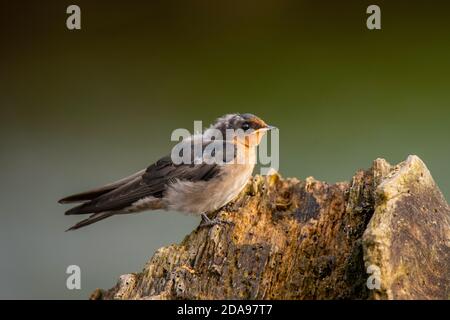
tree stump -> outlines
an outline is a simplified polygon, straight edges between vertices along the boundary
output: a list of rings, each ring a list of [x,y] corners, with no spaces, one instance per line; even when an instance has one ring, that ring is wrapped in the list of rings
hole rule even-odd
[[[95,290],[90,299],[450,299],[450,208],[425,165],[417,156],[409,156],[407,160],[393,167],[382,159],[375,160],[371,169],[357,171],[350,182],[330,184],[310,178],[302,181],[295,178],[283,179],[277,174],[269,176],[255,176],[237,199],[216,214],[220,219],[231,221],[232,225],[222,224],[207,228],[197,228],[180,243],[160,248],[148,262],[142,271],[121,276],[116,286],[108,290]]]

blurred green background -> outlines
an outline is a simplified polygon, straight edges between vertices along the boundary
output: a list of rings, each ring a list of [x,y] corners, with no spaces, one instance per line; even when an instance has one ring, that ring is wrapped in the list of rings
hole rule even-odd
[[[79,218],[62,215],[68,207],[55,203],[63,196],[112,181],[145,167],[170,151],[172,130],[180,127],[192,129],[193,120],[203,120],[206,125],[222,114],[233,112],[253,112],[280,129],[280,171],[283,176],[310,177],[331,182],[348,180],[358,168],[368,168],[376,157],[382,157],[393,163],[402,161],[410,154],[417,154],[425,161],[448,200],[450,193],[450,125],[450,33],[449,6],[443,1],[87,1],[1,1],[0,10],[0,281],[0,298],[86,298],[95,287],[111,288],[121,274],[139,271],[157,248],[179,241],[199,223],[198,218],[171,212],[157,212],[113,218],[75,232],[63,232]],[[366,7],[375,3],[382,8],[382,31],[369,31],[366,27]],[[82,8],[82,31],[66,30],[66,7],[74,3]],[[82,274],[82,290],[66,290],[66,267],[71,264],[80,265]]]

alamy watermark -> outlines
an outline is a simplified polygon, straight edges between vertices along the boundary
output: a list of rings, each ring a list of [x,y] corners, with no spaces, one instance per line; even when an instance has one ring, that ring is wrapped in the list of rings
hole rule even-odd
[[[381,271],[379,267],[375,265],[369,265],[366,270],[368,274],[370,274],[366,282],[367,288],[371,290],[378,289],[380,289],[381,285]]]
[[[367,14],[371,14],[369,15],[366,21],[366,25],[369,30],[380,30],[381,28],[381,10],[379,6],[377,5],[371,5],[367,7],[366,12]]]
[[[68,14],[66,21],[66,26],[68,30],[81,30],[81,8],[77,5],[73,4],[66,7],[66,14]],[[369,30],[381,30],[381,10],[379,6],[373,4],[368,6],[366,10],[366,14],[370,14],[369,15],[366,20],[366,25]]]
[[[240,164],[260,164],[260,175],[266,175],[279,169],[279,130],[275,128],[269,130],[264,128],[259,130],[226,129],[225,132],[218,129],[212,128],[207,129],[203,132],[202,121],[194,121],[194,135],[188,129],[182,128],[175,129],[171,135],[171,140],[180,142],[172,148],[171,155],[171,159],[174,164],[215,164],[219,165]],[[256,154],[250,149],[258,147]]]
[[[70,275],[66,278],[66,286],[68,290],[80,290],[81,288],[81,270],[79,266],[77,265],[69,265],[66,270],[66,274]]]
[[[70,15],[66,18],[66,25],[67,29],[72,30],[80,30],[81,28],[81,10],[79,6],[77,5],[69,5],[66,10],[66,13]]]

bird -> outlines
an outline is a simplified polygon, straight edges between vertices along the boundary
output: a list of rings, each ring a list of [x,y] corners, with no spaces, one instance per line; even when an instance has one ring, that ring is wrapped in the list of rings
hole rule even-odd
[[[64,215],[80,215],[89,214],[88,218],[82,220],[65,231],[76,230],[115,215],[135,213],[160,209],[177,211],[190,214],[200,215],[202,219],[201,226],[208,226],[225,222],[216,218],[212,219],[207,215],[220,209],[236,198],[244,188],[251,177],[256,163],[257,148],[266,132],[275,128],[264,121],[256,115],[248,113],[235,113],[221,116],[208,128],[202,133],[197,133],[185,138],[172,149],[172,153],[161,158],[146,168],[115,182],[84,192],[62,198],[58,202],[62,204],[79,203],[76,206],[66,211]],[[182,156],[190,161],[179,161]],[[209,149],[209,154],[204,156]]]

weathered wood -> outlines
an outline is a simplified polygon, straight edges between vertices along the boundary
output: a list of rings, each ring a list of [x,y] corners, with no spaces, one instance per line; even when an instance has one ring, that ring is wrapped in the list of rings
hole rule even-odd
[[[308,178],[304,181],[293,179],[283,179],[277,175],[264,177],[256,176],[236,200],[218,213],[218,217],[233,223],[233,225],[217,225],[210,228],[197,228],[179,244],[169,245],[158,250],[140,273],[123,275],[111,290],[95,290],[91,299],[343,299],[448,298],[450,293],[450,212],[449,207],[422,161],[413,155],[408,160],[393,168],[383,159],[376,159],[371,169],[358,171],[350,182],[331,184]],[[365,283],[370,275],[365,272],[370,265],[380,269],[380,288],[370,290]]]
[[[379,181],[376,192],[375,212],[363,236],[366,266],[373,265],[380,267],[381,281],[380,290],[371,291],[371,297],[377,299],[450,299],[450,208],[425,165],[418,157],[410,156],[406,162],[391,168],[387,163],[380,160],[381,167],[380,172],[386,173]]]

